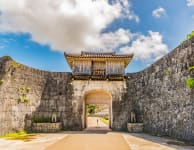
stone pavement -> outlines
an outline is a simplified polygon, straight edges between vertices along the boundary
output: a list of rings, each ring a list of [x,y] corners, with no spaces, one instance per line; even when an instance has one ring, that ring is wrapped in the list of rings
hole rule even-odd
[[[121,150],[194,150],[194,146],[187,146],[169,145],[168,142],[171,141],[175,141],[175,140],[167,138],[157,137],[153,136],[143,133],[139,134],[131,133],[102,131],[104,132],[98,131],[86,131],[72,132],[68,131],[70,132],[55,133],[49,134],[37,134],[37,139],[35,139],[29,142],[26,142],[14,140],[8,140],[0,139],[0,150],[54,150],[58,150],[62,149],[69,150]]]
[[[54,144],[55,143],[59,140],[65,137],[66,136],[68,135],[63,133],[62,134],[60,133],[56,134],[54,133],[52,134],[37,134],[37,139],[35,139],[29,142],[25,142],[20,140],[10,140],[0,139],[0,150],[43,150],[50,145]]]
[[[48,150],[64,150],[64,148],[68,150],[131,150],[124,139],[121,134],[117,133],[98,134],[94,134],[91,133],[87,134],[72,134],[67,137],[60,140],[54,144],[45,149]]]
[[[95,131],[93,132],[98,131],[96,132],[101,131],[111,131],[111,130],[108,125],[102,122],[99,117],[87,117],[87,123],[88,127],[85,129],[83,130],[86,131]],[[98,126],[97,123],[97,118],[98,120]]]
[[[89,128],[92,127],[107,127],[108,129],[108,125],[102,122],[99,117],[87,117],[87,124]],[[97,118],[98,120],[98,126],[97,123]]]
[[[180,141],[174,140],[174,139],[158,137],[149,135],[144,133],[138,134],[140,133],[124,133],[123,136],[131,149],[132,150],[194,150],[194,146],[183,146],[173,145],[169,145],[168,142],[176,142],[180,143]]]

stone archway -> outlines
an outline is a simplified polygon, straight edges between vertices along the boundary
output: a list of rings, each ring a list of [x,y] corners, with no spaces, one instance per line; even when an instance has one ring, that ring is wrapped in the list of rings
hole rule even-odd
[[[82,122],[82,124],[83,128],[87,128],[87,122],[86,105],[89,104],[105,104],[109,106],[109,128],[113,127],[112,126],[112,117],[113,119],[112,114],[112,97],[110,93],[108,91],[100,89],[93,89],[95,90],[90,90],[86,92],[85,92],[84,96],[83,105],[83,117],[84,115]]]

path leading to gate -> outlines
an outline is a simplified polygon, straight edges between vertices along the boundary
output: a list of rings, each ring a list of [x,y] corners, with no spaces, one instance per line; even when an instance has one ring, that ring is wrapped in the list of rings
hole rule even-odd
[[[100,131],[110,131],[112,130],[108,127],[110,126],[101,121],[99,117],[87,117],[87,125],[88,127],[84,130],[87,131],[97,131],[95,130]],[[97,119],[98,121],[98,126],[97,123]]]
[[[88,127],[108,127],[108,125],[102,122],[99,117],[87,117],[87,121]],[[98,123],[97,125],[97,121],[98,119]]]
[[[109,133],[101,132],[92,132],[90,131],[70,132],[67,131],[62,133],[42,134],[36,134],[37,138],[31,141],[27,142],[19,140],[7,140],[0,138],[0,150],[56,150],[110,150],[194,150],[194,146],[184,145],[168,144],[171,143],[176,143],[183,144],[183,142],[168,138],[161,137],[157,137],[142,133],[140,134],[135,133],[107,132]]]
[[[73,134],[69,135],[61,140],[52,145],[45,149],[48,150],[65,150],[63,149],[72,150],[131,150],[122,135],[118,133],[112,133],[96,134],[91,133],[87,134]]]

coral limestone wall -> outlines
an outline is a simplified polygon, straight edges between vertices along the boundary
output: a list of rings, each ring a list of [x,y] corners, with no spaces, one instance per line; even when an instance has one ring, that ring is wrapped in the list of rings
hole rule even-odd
[[[186,85],[186,80],[189,78],[194,77],[194,69],[191,69],[194,64],[194,38],[190,40],[179,46],[173,51],[148,68],[142,72],[137,73],[133,74],[128,74],[128,78],[127,82],[128,88],[128,96],[130,100],[130,109],[135,109],[138,115],[143,116],[144,127],[144,131],[158,135],[168,135],[177,138],[187,140],[194,140],[194,89],[190,88]]]
[[[0,87],[0,129],[1,127],[0,133],[1,135],[11,130],[16,130],[25,128],[25,122],[28,117],[34,116],[38,118],[49,118],[53,109],[55,109],[57,113],[58,119],[62,119],[63,122],[67,119],[73,118],[72,115],[74,114],[67,112],[71,112],[72,106],[70,99],[71,99],[71,85],[69,82],[71,77],[71,73],[51,73],[30,68],[23,65],[17,63],[8,57],[2,57],[0,60],[0,82],[1,80]],[[74,126],[71,124],[64,124],[64,126]]]

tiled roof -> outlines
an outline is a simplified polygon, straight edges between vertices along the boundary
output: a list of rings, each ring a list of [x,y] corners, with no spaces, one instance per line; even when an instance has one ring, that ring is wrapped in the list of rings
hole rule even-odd
[[[102,52],[104,53],[100,52],[101,53],[94,52],[90,52],[82,51],[81,54],[81,56],[99,56],[97,57],[105,56],[114,56],[115,54],[115,52]]]
[[[100,61],[115,60],[124,61],[125,67],[127,66],[132,59],[133,58],[133,54],[128,54],[124,55],[120,54],[115,54],[115,52],[102,53],[101,51],[101,53],[89,52],[83,52],[85,51],[81,52],[81,54],[70,54],[64,53],[64,55],[67,60],[67,61],[71,68],[73,67],[73,62],[76,60],[83,60],[96,61]]]
[[[68,54],[66,53],[64,54],[66,58],[67,57],[82,58],[132,58],[133,56],[133,54],[129,54],[123,55],[125,54],[121,55],[123,54],[115,54],[115,52],[99,52],[101,53],[93,52],[88,52],[82,51],[80,56],[80,54]]]

